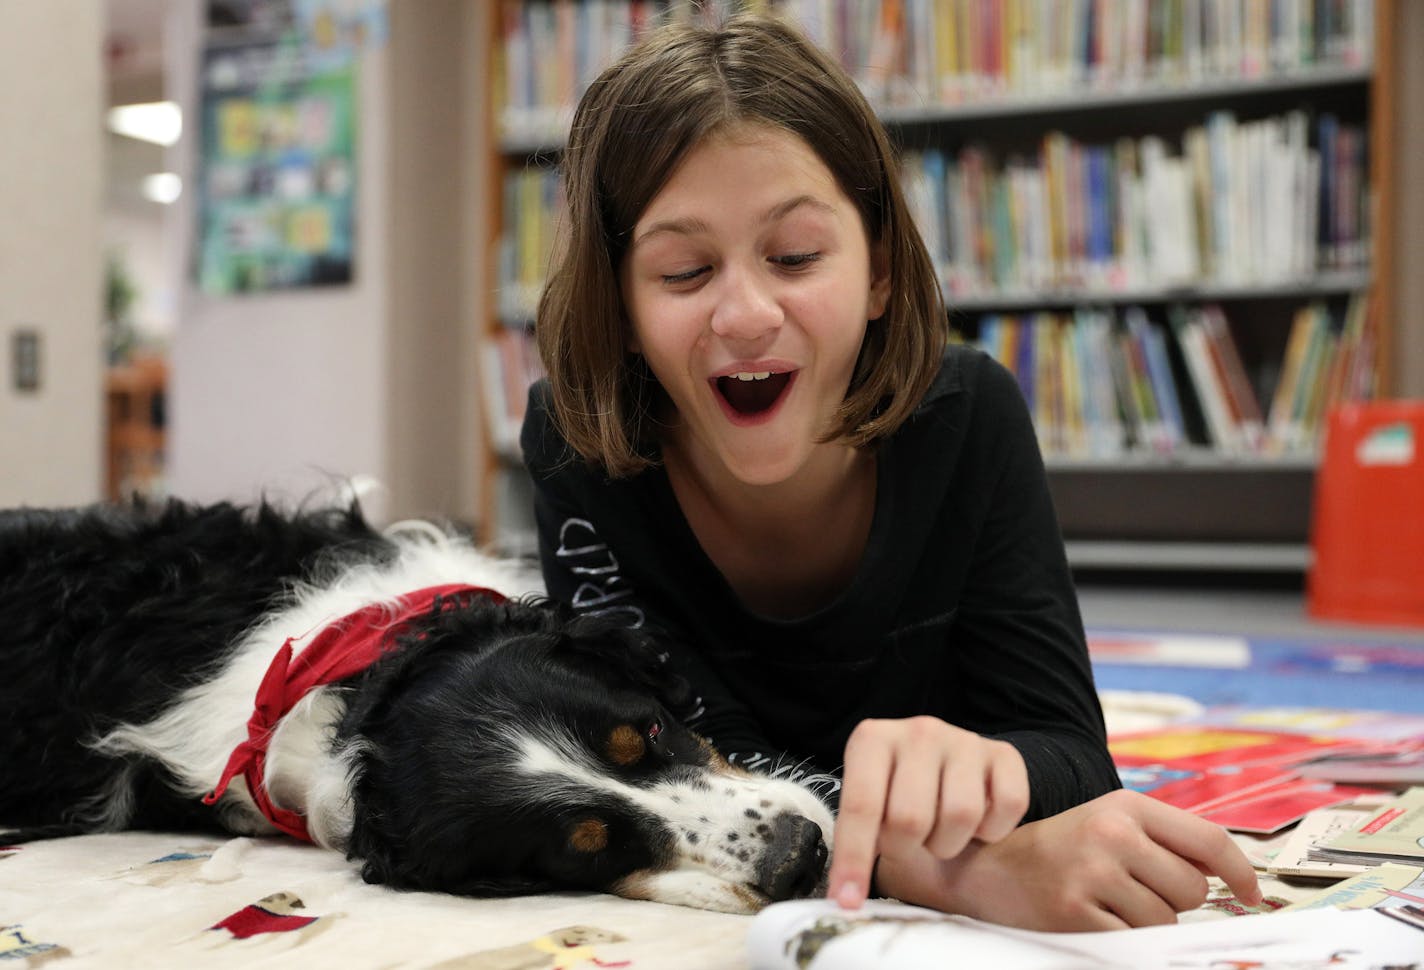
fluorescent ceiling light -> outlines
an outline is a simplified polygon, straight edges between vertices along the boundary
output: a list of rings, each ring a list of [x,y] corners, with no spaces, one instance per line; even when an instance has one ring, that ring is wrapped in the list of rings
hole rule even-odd
[[[181,110],[176,103],[169,101],[123,105],[112,108],[108,113],[108,128],[115,133],[169,147],[177,141],[182,129],[182,119]]]
[[[172,173],[156,173],[144,177],[142,181],[142,192],[146,199],[162,204],[169,204],[177,200],[181,194],[182,188],[182,181],[179,175]]]

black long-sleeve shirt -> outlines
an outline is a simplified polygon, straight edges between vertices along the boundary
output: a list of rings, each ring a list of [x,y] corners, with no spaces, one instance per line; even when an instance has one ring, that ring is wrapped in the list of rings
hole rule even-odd
[[[1015,744],[1027,766],[1032,798],[1026,821],[1058,813],[1120,785],[1109,757],[1075,594],[1033,429],[1021,392],[1009,372],[975,349],[949,347],[939,376],[910,420],[878,447],[876,500],[870,535],[854,581],[836,600],[813,614],[796,620],[767,619],[748,610],[703,551],[682,514],[662,465],[616,481],[576,456],[553,427],[548,385],[534,385],[522,434],[525,462],[532,475],[542,568],[550,595],[582,611],[602,611],[667,633],[669,662],[692,683],[701,702],[683,717],[731,760],[754,768],[787,764],[786,755],[837,772],[850,731],[863,719],[933,715],[960,727]]]

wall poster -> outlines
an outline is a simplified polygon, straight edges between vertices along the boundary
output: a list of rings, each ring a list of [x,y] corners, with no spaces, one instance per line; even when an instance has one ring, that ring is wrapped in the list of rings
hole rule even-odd
[[[354,273],[356,164],[355,57],[322,57],[314,47],[288,39],[230,37],[210,44],[204,52],[201,80],[201,138],[197,180],[199,224],[195,270],[201,291],[221,295],[350,283]]]

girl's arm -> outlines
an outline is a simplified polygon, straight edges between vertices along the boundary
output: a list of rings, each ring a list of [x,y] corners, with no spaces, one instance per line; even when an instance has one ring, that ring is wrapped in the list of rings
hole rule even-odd
[[[951,643],[966,686],[955,722],[975,732],[1013,744],[1024,758],[1030,784],[1029,821],[1056,814],[1121,786],[1107,748],[1103,719],[1092,676],[1078,604],[1051,495],[1027,405],[1013,376],[995,362],[984,360],[976,386],[977,401],[965,445],[965,455],[984,464],[991,479],[983,509],[970,518],[980,523]]]
[[[862,722],[847,747],[845,778],[830,891],[845,904],[855,907],[864,896],[874,858],[912,858],[922,851],[939,860],[953,859],[973,840],[990,843],[1007,837],[1021,821],[1046,818],[1120,787],[1109,753],[1072,583],[1029,411],[1012,375],[985,356],[966,358],[967,425],[957,459],[959,471],[940,511],[969,556],[962,587],[946,592],[956,611],[944,648],[951,675],[953,725],[933,718]]]

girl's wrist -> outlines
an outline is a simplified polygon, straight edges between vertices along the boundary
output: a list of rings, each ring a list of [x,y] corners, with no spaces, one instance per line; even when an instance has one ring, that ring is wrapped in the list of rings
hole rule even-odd
[[[986,860],[980,858],[983,847],[982,843],[972,842],[957,856],[949,860],[939,860],[926,851],[922,851],[909,858],[880,857],[877,861],[871,884],[873,893],[915,905],[925,906],[945,912],[974,916],[976,908],[972,887],[976,870],[982,869]]]

